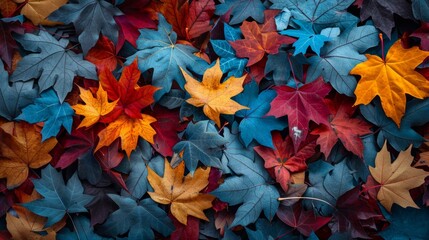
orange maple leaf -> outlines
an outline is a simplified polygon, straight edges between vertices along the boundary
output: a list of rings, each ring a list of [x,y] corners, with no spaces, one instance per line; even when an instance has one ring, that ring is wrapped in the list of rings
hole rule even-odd
[[[222,83],[220,83],[223,74],[220,68],[219,60],[217,60],[214,66],[210,68],[204,73],[202,82],[197,81],[182,69],[181,69],[186,81],[185,88],[192,98],[185,100],[190,104],[197,107],[203,107],[203,110],[206,116],[211,119],[220,127],[220,114],[233,114],[237,111],[244,109],[250,109],[247,107],[239,104],[230,98],[237,95],[244,90],[243,89],[242,85],[246,77],[245,75],[239,78],[231,77]]]
[[[71,107],[76,111],[76,114],[81,115],[85,117],[77,128],[84,127],[89,127],[98,122],[100,117],[104,116],[108,114],[115,108],[116,104],[119,99],[113,102],[109,103],[108,100],[107,92],[103,90],[101,84],[98,89],[96,94],[96,98],[94,98],[90,90],[86,90],[83,88],[79,87],[80,93],[80,97],[87,105],[78,104]]]
[[[15,123],[12,122],[8,123],[4,123],[0,129],[0,178],[7,178],[7,186],[9,189],[14,188],[22,184],[27,179],[29,171],[29,168],[37,169],[49,163],[52,158],[49,152],[54,148],[57,143],[56,138],[50,138],[42,142],[42,138],[39,127],[35,125],[31,125],[25,122],[21,122]]]
[[[378,95],[381,100],[381,104],[386,116],[392,118],[397,125],[399,127],[406,108],[406,94],[422,99],[429,96],[429,83],[427,79],[418,72],[414,70],[418,65],[422,63],[425,58],[429,57],[429,52],[420,50],[417,46],[408,49],[404,49],[401,44],[401,40],[397,40],[390,48],[385,60],[375,55],[365,54],[368,60],[357,65],[349,72],[352,74],[361,75],[361,80],[359,81],[355,90],[356,100],[355,105],[362,104],[368,104]]]
[[[187,216],[190,215],[204,220],[208,220],[203,211],[204,210],[212,207],[212,202],[215,198],[214,196],[207,194],[200,193],[209,183],[208,179],[210,171],[209,167],[205,169],[199,168],[195,171],[193,178],[190,174],[184,176],[185,165],[183,161],[174,169],[170,166],[169,162],[165,159],[164,178],[158,175],[148,166],[148,180],[155,192],[148,192],[151,198],[155,201],[162,204],[171,204],[171,212],[176,219],[183,224],[187,225]]]
[[[153,144],[154,143],[153,138],[156,132],[150,124],[157,120],[153,117],[145,114],[141,114],[141,118],[132,118],[124,114],[111,123],[106,128],[101,131],[98,135],[100,139],[98,144],[94,151],[94,152],[98,151],[101,147],[105,146],[109,146],[113,141],[119,137],[121,138],[121,148],[126,152],[128,157],[130,156],[132,151],[136,148],[139,136],[145,140]]]

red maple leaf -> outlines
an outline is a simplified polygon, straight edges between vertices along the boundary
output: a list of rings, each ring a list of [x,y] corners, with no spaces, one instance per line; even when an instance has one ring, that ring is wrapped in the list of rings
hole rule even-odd
[[[264,167],[268,169],[270,168],[274,168],[275,177],[277,182],[281,185],[282,189],[286,192],[288,189],[290,181],[291,173],[303,171],[307,169],[306,160],[314,154],[316,145],[314,141],[309,142],[305,144],[295,153],[293,146],[292,140],[288,135],[284,140],[279,132],[273,132],[272,136],[274,147],[274,149],[262,146],[257,146],[253,149],[263,158],[265,162]]]
[[[420,43],[420,48],[425,51],[429,51],[429,23],[423,22],[421,22],[421,26],[417,30],[413,32],[410,36],[420,38],[421,42]]]
[[[113,101],[119,99],[116,106],[113,111],[101,120],[103,122],[110,122],[116,119],[123,113],[132,118],[142,119],[141,110],[154,102],[153,95],[158,88],[150,85],[146,85],[141,87],[137,85],[138,80],[140,79],[141,73],[137,66],[137,59],[129,66],[125,67],[118,82],[111,72],[107,70],[102,71],[99,77],[101,85],[105,91],[107,91],[109,99]]]
[[[122,64],[122,62],[116,54],[116,50],[113,42],[103,35],[102,34],[93,49],[92,47],[86,56],[85,59],[91,62],[95,65],[99,72],[106,70],[111,71],[115,70],[118,64]]]
[[[288,115],[289,130],[289,134],[292,138],[295,152],[297,152],[301,142],[306,139],[309,129],[309,122],[310,120],[318,124],[322,124],[329,125],[328,119],[330,112],[323,99],[331,90],[331,86],[324,82],[322,78],[319,78],[314,81],[297,88],[293,88],[288,86],[278,86],[273,88],[277,91],[277,95],[271,103],[271,108],[267,115],[272,115],[278,117]]]
[[[328,157],[332,149],[339,139],[341,141],[345,148],[361,158],[363,154],[363,144],[360,136],[371,133],[371,125],[361,119],[352,117],[356,108],[353,107],[354,100],[338,95],[335,99],[325,99],[325,102],[331,112],[329,125],[320,125],[310,133],[314,135],[319,135],[317,142],[320,146],[322,152]]]
[[[235,41],[230,42],[231,46],[236,50],[237,57],[249,59],[247,66],[253,65],[257,63],[267,54],[274,54],[278,53],[279,47],[283,44],[289,44],[294,43],[295,39],[285,36],[279,35],[276,30],[275,20],[274,18],[277,14],[279,10],[265,10],[265,20],[263,24],[258,24],[254,21],[250,22],[246,21],[245,20],[240,28],[245,38]]]

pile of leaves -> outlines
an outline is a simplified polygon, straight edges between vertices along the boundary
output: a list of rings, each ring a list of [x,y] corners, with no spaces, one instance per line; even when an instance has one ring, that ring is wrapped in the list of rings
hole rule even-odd
[[[424,0],[74,0],[0,0],[0,239],[313,239],[427,239],[429,235],[429,87],[429,2]]]

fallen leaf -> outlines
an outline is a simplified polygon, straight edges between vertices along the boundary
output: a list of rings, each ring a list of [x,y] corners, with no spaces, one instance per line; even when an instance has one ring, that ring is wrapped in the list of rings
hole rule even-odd
[[[116,49],[112,41],[103,35],[102,34],[94,47],[90,49],[88,53],[85,57],[86,60],[94,64],[99,72],[103,71],[105,69],[111,71],[115,70],[118,64],[122,64],[119,57],[116,54]]]
[[[212,202],[215,198],[213,195],[198,193],[202,190],[209,184],[208,177],[209,177],[210,167],[205,169],[199,168],[197,169],[192,178],[190,175],[184,176],[185,165],[183,161],[174,169],[170,166],[169,162],[165,160],[164,176],[162,177],[158,175],[150,168],[148,168],[148,180],[155,192],[148,192],[151,198],[155,201],[162,204],[171,204],[171,212],[176,219],[181,223],[185,225],[187,224],[187,216],[189,215],[208,221],[208,220],[203,211],[204,210],[212,207]]]
[[[145,140],[153,144],[154,143],[153,138],[156,132],[150,124],[157,120],[151,116],[142,113],[140,119],[135,118],[131,118],[125,114],[118,117],[115,121],[110,123],[106,128],[101,131],[98,135],[100,139],[98,144],[94,151],[95,152],[99,150],[102,146],[108,146],[113,143],[113,141],[119,137],[121,138],[121,147],[127,154],[127,156],[130,156],[132,151],[136,148],[139,136]]]
[[[90,90],[87,90],[83,88],[79,87],[80,93],[80,97],[87,105],[79,104],[72,106],[76,113],[76,114],[84,116],[84,118],[77,128],[85,127],[89,127],[93,125],[98,122],[101,117],[106,115],[110,113],[115,107],[119,99],[109,103],[108,98],[107,92],[103,90],[101,84],[98,89],[96,94],[96,98],[94,98]]]
[[[203,107],[204,114],[215,122],[219,128],[221,126],[220,119],[220,114],[233,114],[238,111],[244,109],[248,109],[248,108],[239,104],[230,98],[237,95],[244,90],[242,86],[245,76],[238,78],[232,76],[222,83],[220,83],[223,74],[220,68],[219,60],[217,60],[214,66],[208,69],[204,74],[202,82],[197,81],[182,69],[181,70],[186,81],[185,88],[191,96],[191,98],[185,101],[196,107]]]
[[[50,14],[59,8],[67,3],[67,0],[25,0],[26,4],[24,6],[21,10],[21,14],[31,20],[34,25],[55,25],[60,23],[58,22],[50,21],[46,19]],[[15,0],[16,3],[21,3],[25,1],[19,0]]]
[[[356,100],[355,105],[363,104],[367,105],[378,95],[381,100],[381,104],[386,115],[391,118],[399,127],[406,108],[406,93],[419,99],[422,99],[429,96],[429,81],[414,69],[421,64],[425,58],[429,57],[429,52],[423,51],[416,46],[409,49],[404,49],[401,44],[401,40],[397,40],[390,48],[385,60],[375,55],[365,54],[368,60],[357,65],[350,71],[350,74],[362,75],[355,90]]]
[[[52,158],[49,153],[57,143],[56,138],[51,138],[43,142],[39,127],[23,122],[16,123],[10,122],[2,125],[0,131],[0,139],[3,139],[0,143],[0,178],[7,178],[7,187],[10,189],[14,188],[22,184],[27,179],[30,168],[35,169],[39,168],[49,163]],[[6,128],[13,128],[13,133],[5,131]]]
[[[419,208],[410,195],[409,190],[420,186],[424,183],[424,179],[429,175],[429,173],[421,169],[418,169],[410,166],[414,158],[411,154],[411,146],[405,152],[401,151],[395,161],[391,164],[391,156],[387,149],[387,143],[385,143],[382,149],[377,155],[375,162],[375,167],[370,167],[369,169],[373,177],[380,185],[380,189],[377,195],[377,198],[384,207],[390,212],[394,203],[399,205],[404,208],[408,207]]]

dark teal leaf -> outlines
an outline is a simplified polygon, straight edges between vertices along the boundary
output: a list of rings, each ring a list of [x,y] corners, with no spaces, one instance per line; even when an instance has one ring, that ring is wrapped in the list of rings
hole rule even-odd
[[[28,203],[24,203],[23,206],[35,213],[41,216],[47,217],[47,221],[45,225],[47,227],[51,226],[61,220],[66,213],[74,213],[87,212],[87,208],[83,207],[92,201],[93,197],[89,195],[83,194],[83,187],[76,173],[68,180],[67,185],[65,185],[61,172],[57,172],[51,165],[47,165],[42,171],[41,179],[37,179],[33,180],[35,189],[43,198]]]
[[[139,51],[133,55],[127,58],[127,64],[130,64],[137,56],[139,69],[143,72],[149,69],[153,68],[153,74],[152,85],[158,87],[162,87],[154,94],[155,100],[159,100],[161,96],[170,91],[173,80],[174,80],[183,88],[185,81],[180,69],[189,70],[202,76],[208,65],[204,60],[192,54],[199,51],[190,45],[176,44],[177,38],[177,34],[172,30],[172,26],[167,22],[161,14],[158,15],[159,21],[158,30],[144,29],[140,30],[140,35],[136,42]]]
[[[424,137],[414,130],[413,127],[421,126],[428,122],[429,122],[429,99],[423,100],[413,99],[407,103],[406,110],[403,119],[402,117],[400,128],[389,118],[385,114],[380,105],[380,103],[377,99],[373,104],[363,105],[360,108],[362,114],[367,120],[380,128],[377,138],[377,145],[381,148],[386,140],[396,151],[403,151],[411,145],[418,147],[425,141]]]
[[[196,123],[189,123],[185,131],[181,141],[174,146],[172,150],[176,153],[179,153],[183,151],[183,158],[186,168],[193,174],[198,165],[199,161],[208,166],[212,166],[218,168],[223,168],[220,159],[222,152],[222,146],[228,142],[218,133],[216,128],[211,121],[206,120],[204,121],[200,121]]]
[[[58,98],[54,91],[51,88],[49,91],[43,92],[39,98],[35,99],[34,103],[24,108],[21,114],[15,119],[27,121],[32,124],[41,122],[45,122],[43,128],[41,132],[42,134],[42,141],[43,141],[53,136],[56,136],[60,130],[61,126],[64,126],[68,133],[70,133],[72,127],[74,111],[71,107],[67,102],[60,103]]]
[[[273,181],[265,169],[263,164],[263,160],[256,156],[252,159],[242,155],[238,158],[238,154],[235,159],[228,162],[228,166],[236,175],[226,178],[223,184],[217,189],[211,193],[223,201],[228,203],[233,206],[240,204],[231,227],[239,225],[246,226],[256,221],[262,211],[268,219],[272,220],[279,206],[279,200],[278,202],[279,193],[275,186],[271,185]]]
[[[158,102],[160,105],[165,107],[169,109],[172,109],[180,107],[185,101],[185,93],[183,90],[177,89],[171,89],[170,92],[167,93],[163,96],[162,96]]]
[[[0,116],[5,118],[10,121],[16,117],[21,113],[21,109],[26,106],[32,103],[33,99],[37,97],[37,88],[34,88],[34,81],[20,82],[16,82],[10,85],[8,81],[8,75],[4,68],[3,62],[0,60]]]
[[[246,232],[250,240],[257,240],[270,238],[273,239],[281,240],[285,240],[300,239],[296,236],[293,236],[293,228],[290,227],[286,225],[282,222],[278,220],[273,221],[271,222],[265,219],[261,218],[259,218],[256,223],[256,230],[252,230],[248,228],[246,228]]]
[[[143,200],[138,203],[133,199],[113,194],[109,194],[109,196],[119,207],[119,209],[112,213],[103,225],[100,226],[100,232],[113,237],[124,234],[128,232],[128,239],[155,239],[154,230],[166,237],[170,235],[174,229],[174,226],[171,220],[165,212],[154,202],[149,198]]]
[[[412,0],[412,8],[413,14],[415,18],[420,20],[424,22],[429,22],[429,1],[425,0]]]
[[[273,148],[271,131],[276,130],[283,130],[287,125],[287,121],[270,116],[265,116],[270,109],[270,102],[275,98],[276,94],[274,90],[265,90],[259,94],[259,88],[256,82],[253,81],[245,86],[242,93],[235,97],[235,100],[239,103],[250,108],[249,110],[240,110],[234,115],[243,118],[240,123],[239,128],[241,138],[243,141],[246,148],[254,138],[261,145]]]
[[[268,55],[267,63],[265,67],[265,74],[267,75],[271,74],[274,81],[275,85],[279,86],[283,85],[287,85],[292,76],[292,71],[297,79],[303,79],[303,65],[307,63],[307,59],[301,54],[294,56],[288,51],[281,50],[276,54],[272,54]]]
[[[114,19],[114,16],[124,15],[121,11],[107,1],[101,0],[70,0],[69,3],[63,6],[49,16],[50,20],[62,22],[68,24],[72,22],[76,30],[81,47],[85,55],[86,55],[91,48],[96,44],[100,33],[107,37],[115,43],[117,43],[118,35],[118,27]]]
[[[355,77],[348,74],[357,64],[366,60],[366,57],[362,53],[369,48],[377,45],[379,41],[378,32],[373,26],[366,25],[368,26],[354,27],[349,28],[340,34],[338,38],[326,43],[321,50],[320,56],[314,56],[308,59],[310,66],[308,70],[307,82],[313,81],[322,75],[325,81],[330,82],[334,89],[340,93],[349,96],[353,96],[357,83]]]
[[[94,234],[94,230],[90,225],[90,220],[83,216],[74,216],[72,219],[73,223],[76,228],[74,232],[70,231],[68,228],[64,228],[58,233],[56,237],[57,239],[66,240],[106,240],[111,238],[105,238],[100,236],[95,233]]]
[[[38,78],[39,93],[44,91],[52,87],[58,95],[60,102],[63,102],[69,92],[72,90],[74,77],[79,76],[91,79],[98,79],[94,64],[84,60],[82,54],[77,54],[67,48],[70,40],[63,38],[58,41],[46,31],[43,28],[38,35],[28,33],[26,34],[17,36],[16,38],[26,50],[34,53],[24,56],[20,62],[11,77],[11,82],[24,81],[28,81],[34,78]]]
[[[225,0],[223,4],[216,5],[216,9],[215,14],[220,15],[226,14],[230,10],[232,17],[229,23],[232,25],[241,23],[249,17],[251,17],[258,22],[261,23],[264,21],[264,12],[265,8],[260,0]]]
[[[410,239],[415,240],[424,240],[428,239],[429,233],[429,223],[428,219],[429,213],[429,208],[425,207],[418,209],[407,207],[409,208],[403,208],[395,204],[394,204],[392,208],[392,214],[385,216],[390,223],[388,227],[379,234],[381,236],[385,239],[394,240]]]

